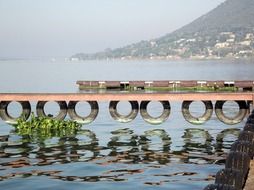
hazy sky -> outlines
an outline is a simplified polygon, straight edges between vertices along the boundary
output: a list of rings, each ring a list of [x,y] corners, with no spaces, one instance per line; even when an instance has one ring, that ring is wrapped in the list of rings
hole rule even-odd
[[[106,48],[112,48],[121,47],[127,44],[159,37],[176,29],[186,24],[219,5],[223,0],[0,0],[0,57],[22,57],[53,56],[51,57],[64,56],[68,57],[79,52],[85,52],[87,53],[104,50]]]

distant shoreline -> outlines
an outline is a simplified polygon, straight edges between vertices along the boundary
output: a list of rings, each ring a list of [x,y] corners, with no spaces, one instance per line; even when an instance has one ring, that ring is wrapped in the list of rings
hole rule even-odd
[[[17,61],[33,61],[40,60],[53,62],[62,60],[61,61],[73,63],[77,62],[94,61],[143,61],[170,61],[168,62],[175,61],[191,61],[195,62],[204,61],[244,61],[253,62],[254,64],[254,57],[249,57],[229,58],[198,58],[200,59],[194,58],[176,58],[178,59],[170,58],[157,58],[155,57],[151,59],[152,58],[125,58],[127,59],[118,58],[98,59],[88,59],[70,58],[57,57],[53,58],[46,57],[44,58],[32,58],[34,59],[28,58],[0,58],[0,62]]]
[[[254,64],[254,57],[248,57],[230,58],[175,58],[177,59],[171,58],[158,58],[154,57],[155,58],[127,58],[123,59],[121,58],[117,58],[99,59],[84,59],[72,60],[72,58],[70,58],[69,62],[74,62],[91,61],[242,61],[240,60],[247,61],[253,61]]]

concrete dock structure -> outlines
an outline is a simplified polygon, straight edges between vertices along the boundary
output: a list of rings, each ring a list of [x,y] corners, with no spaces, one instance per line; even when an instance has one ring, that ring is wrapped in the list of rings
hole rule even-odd
[[[226,81],[220,80],[215,81],[197,80],[158,80],[152,81],[154,80],[148,81],[81,81],[81,80],[76,82],[76,83],[79,87],[80,90],[93,89],[116,89],[137,91],[138,90],[147,90],[152,89],[156,90],[160,89],[172,91],[179,89],[184,90],[193,89],[191,90],[200,89],[213,90],[224,89],[238,91],[253,91],[254,89],[254,81],[247,80],[243,81]]]
[[[141,93],[133,93],[129,92],[115,93],[108,92],[106,93],[0,93],[0,101],[125,101],[158,101],[162,100],[175,101],[192,101],[209,100],[213,101],[220,100],[242,100],[254,102],[254,92],[173,92]]]
[[[170,112],[170,102],[175,101],[182,102],[182,112],[185,119],[192,124],[201,124],[209,120],[213,111],[215,111],[217,118],[221,121],[227,124],[235,124],[241,122],[247,115],[249,117],[244,128],[245,132],[249,130],[254,134],[254,125],[253,121],[254,115],[254,111],[250,117],[249,114],[249,110],[253,109],[254,99],[254,92],[155,92],[151,93],[145,92],[117,92],[109,91],[102,93],[24,93],[0,93],[0,117],[8,123],[15,124],[17,118],[14,118],[8,114],[8,107],[9,103],[14,101],[20,103],[22,107],[22,115],[28,119],[31,112],[31,107],[30,102],[37,102],[36,109],[37,115],[47,117],[44,112],[44,106],[49,101],[53,101],[57,102],[60,108],[60,113],[54,118],[59,119],[64,119],[68,112],[71,119],[83,124],[87,124],[94,121],[99,111],[98,101],[109,101],[109,111],[113,119],[124,123],[133,121],[139,112],[144,120],[151,124],[160,124],[164,122],[168,119]],[[239,145],[235,145],[235,149],[232,147],[226,162],[225,169],[219,172],[216,176],[217,181],[213,184],[207,187],[206,190],[216,189],[219,187],[223,187],[227,188],[238,185],[239,187],[242,185],[246,175],[248,175],[244,190],[252,190],[254,185],[254,163],[250,159],[246,153],[242,153],[243,150],[247,150],[247,146],[246,139],[243,140],[239,139]],[[233,118],[227,117],[223,112],[223,104],[227,101],[235,101],[239,107],[239,113]],[[195,118],[189,111],[189,105],[194,101],[202,101],[205,105],[206,109],[204,114],[200,117]],[[163,107],[163,111],[161,115],[155,118],[148,114],[147,107],[150,101],[159,101]],[[88,102],[91,107],[91,113],[87,116],[80,116],[76,113],[75,108],[76,104],[82,101]],[[127,115],[120,115],[117,110],[117,105],[120,101],[129,101],[133,110]],[[242,178],[232,178],[235,176],[242,176]],[[213,102],[215,102],[215,107],[213,106]],[[249,167],[249,162],[251,163]]]
[[[13,118],[8,112],[8,106],[11,102],[15,101],[21,104],[22,108],[22,112],[21,115],[27,119],[29,118],[31,111],[31,106],[30,102],[37,102],[36,109],[37,116],[47,117],[44,111],[45,104],[50,101],[57,102],[60,108],[59,114],[54,118],[61,120],[65,118],[67,114],[74,120],[80,123],[85,124],[93,122],[98,115],[99,109],[98,101],[109,101],[109,111],[114,120],[124,123],[130,122],[135,119],[139,111],[143,119],[150,124],[160,124],[164,122],[168,119],[171,110],[170,103],[172,101],[178,101],[182,102],[182,113],[185,120],[193,124],[202,124],[210,119],[214,110],[218,119],[226,124],[233,125],[242,121],[246,116],[251,106],[253,107],[254,97],[254,92],[155,92],[151,93],[145,92],[116,92],[109,91],[102,93],[25,93],[0,93],[0,117],[9,124],[16,124],[18,118]],[[239,107],[239,113],[234,117],[227,117],[223,112],[223,106],[226,101],[235,101]],[[205,113],[199,117],[193,117],[189,110],[190,104],[194,101],[200,101],[204,103],[205,107]],[[147,106],[152,101],[157,101],[161,103],[163,107],[163,111],[161,115],[155,118],[151,116],[147,110]],[[75,109],[77,104],[83,101],[88,102],[91,108],[91,113],[86,117],[78,115]],[[120,101],[128,101],[131,105],[131,112],[127,115],[121,115],[117,110],[117,105]],[[213,106],[213,101],[215,102],[215,106]]]

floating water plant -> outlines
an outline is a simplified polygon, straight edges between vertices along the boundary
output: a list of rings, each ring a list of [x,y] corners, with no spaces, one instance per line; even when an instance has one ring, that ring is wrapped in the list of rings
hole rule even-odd
[[[33,112],[31,118],[27,121],[22,117],[19,118],[16,125],[15,126],[17,134],[22,135],[28,135],[32,137],[41,137],[46,138],[57,137],[72,136],[76,134],[77,132],[81,127],[81,125],[74,121],[66,120],[57,120],[53,118],[45,117],[35,117]]]

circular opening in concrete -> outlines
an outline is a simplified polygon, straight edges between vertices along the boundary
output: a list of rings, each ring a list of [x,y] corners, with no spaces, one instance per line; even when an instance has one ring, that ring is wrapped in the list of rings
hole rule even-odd
[[[22,113],[22,107],[20,103],[15,101],[12,102],[8,105],[7,110],[8,113],[11,117],[16,118],[20,117]]]
[[[194,117],[198,117],[196,118],[203,116],[204,112],[205,114],[206,109],[205,104],[201,101],[194,101],[190,104],[189,108],[190,114]]]
[[[46,116],[51,116],[53,117],[59,114],[60,110],[60,108],[57,102],[51,101],[50,101],[46,103],[44,107],[44,111]]]
[[[151,117],[156,117],[154,118],[161,116],[161,115],[163,112],[164,111],[163,106],[161,103],[162,102],[156,101],[151,101],[147,106],[147,111]]]
[[[85,101],[80,101],[82,102],[78,102],[76,105],[75,110],[77,114],[77,115],[81,116],[85,116],[84,117],[89,115],[91,112],[91,107],[89,103]]]
[[[223,106],[223,112],[225,115],[226,116],[230,118],[234,118],[238,113],[239,112],[239,108],[238,104],[234,101],[226,101]]]
[[[117,108],[116,106],[117,112],[121,115],[127,115],[131,113],[132,109],[130,102],[126,101],[120,101],[119,103],[118,101]]]

